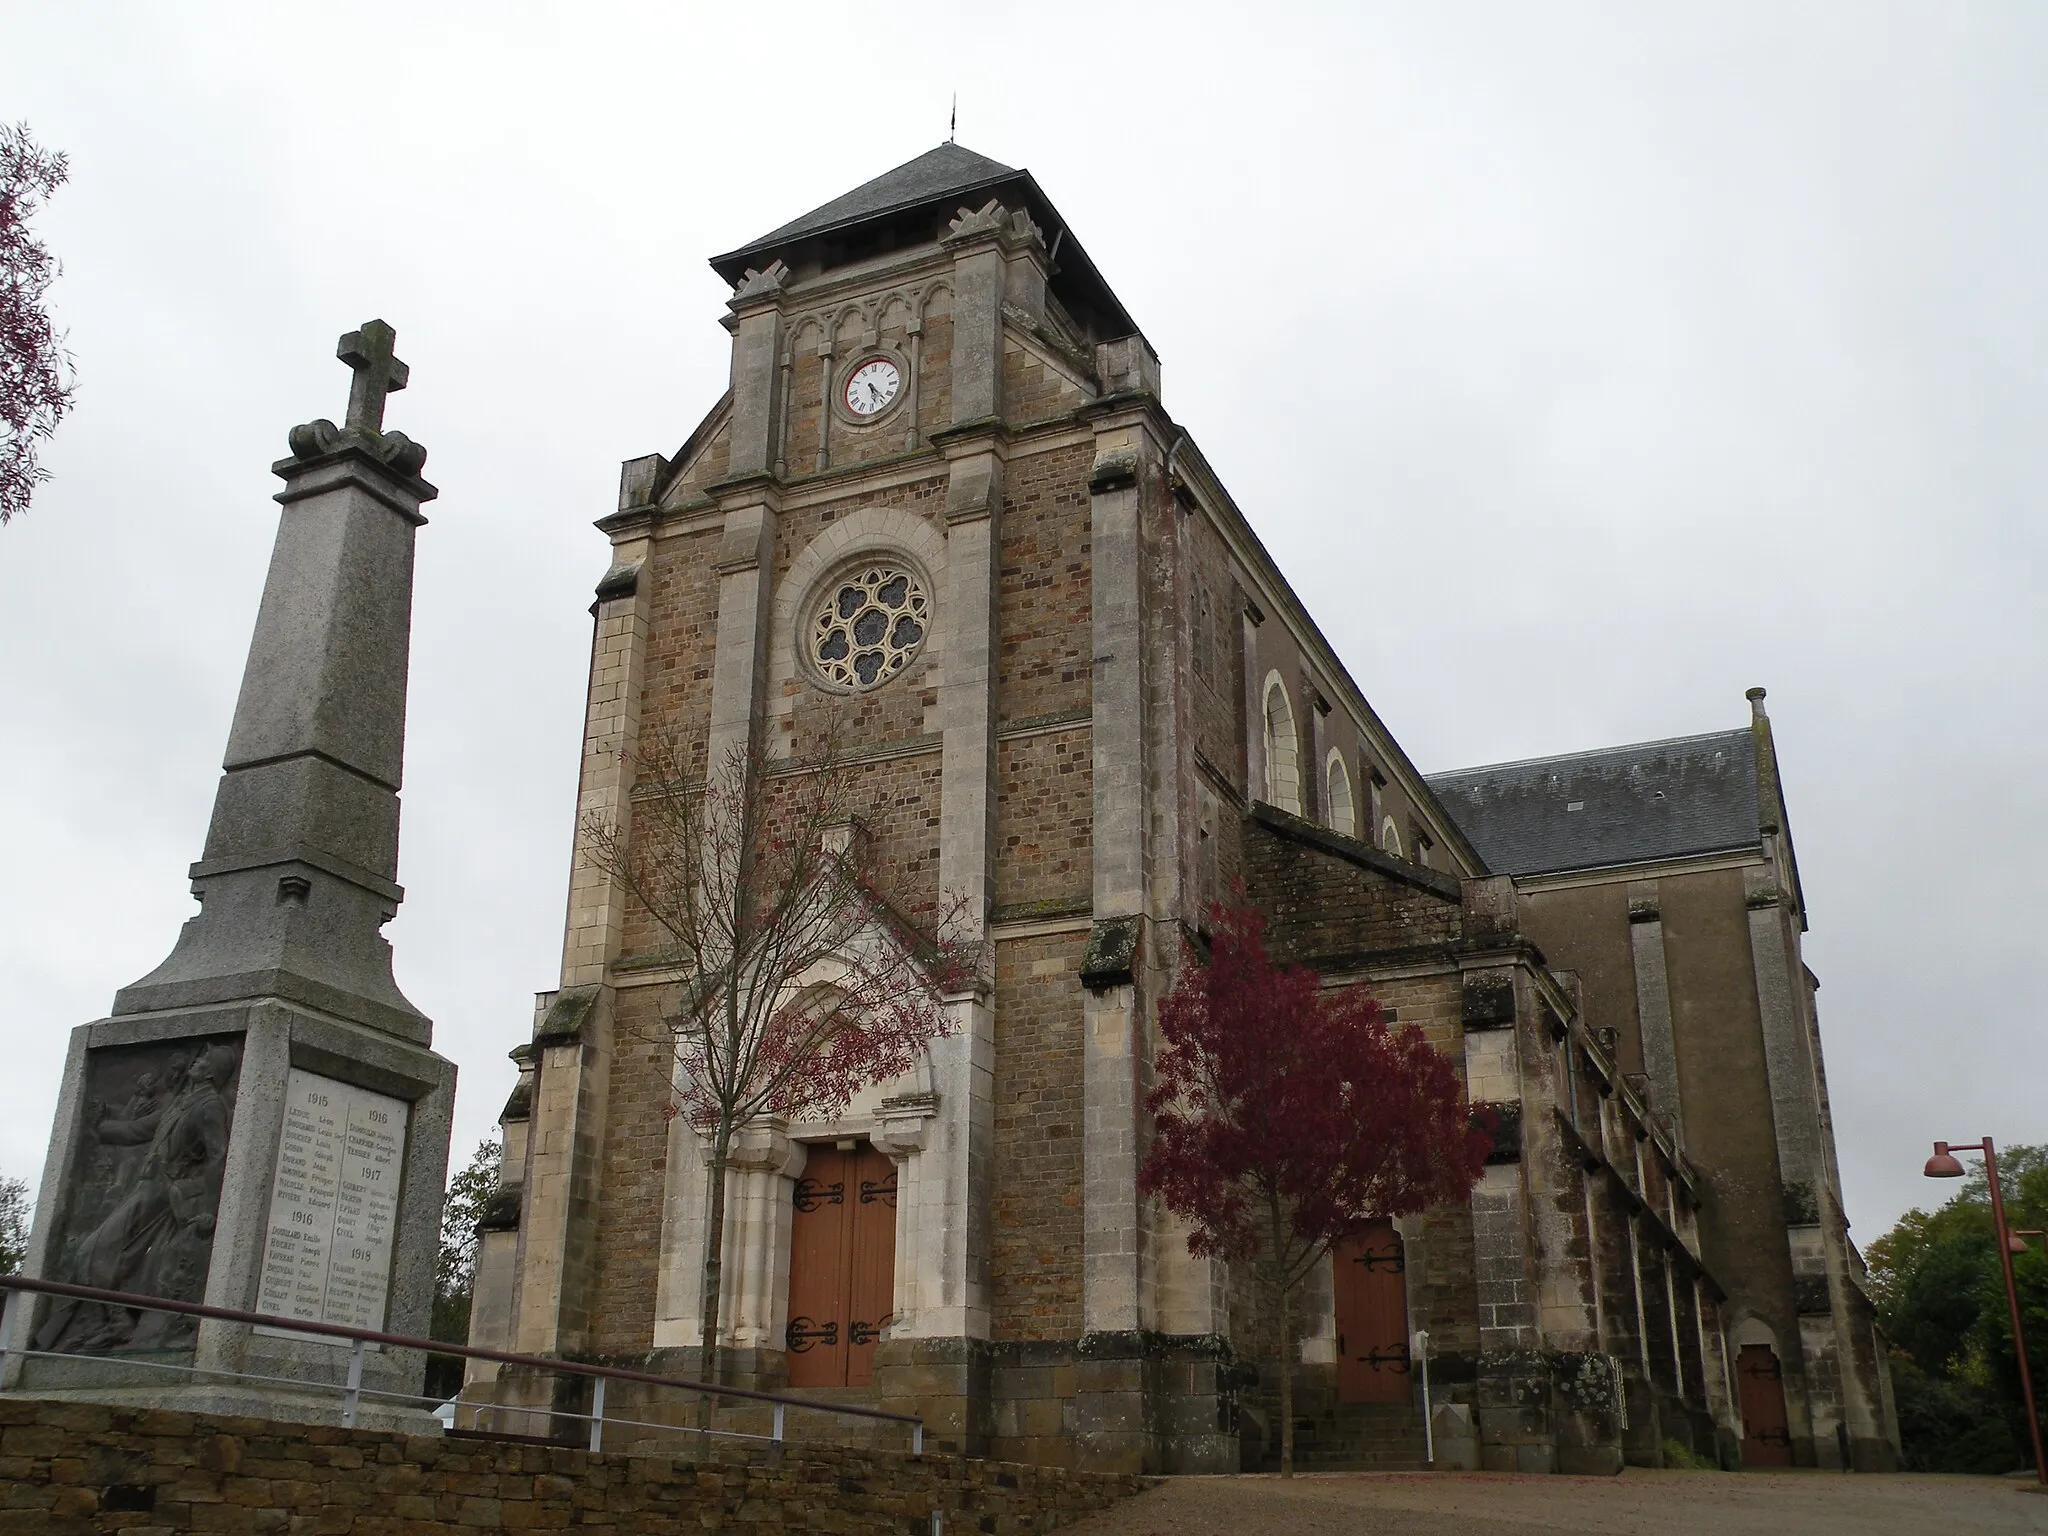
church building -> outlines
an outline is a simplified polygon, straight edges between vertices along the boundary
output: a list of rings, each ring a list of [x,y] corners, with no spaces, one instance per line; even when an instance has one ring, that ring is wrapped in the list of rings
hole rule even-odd
[[[1252,1471],[1277,1459],[1276,1339],[1241,1272],[1187,1253],[1185,1226],[1137,1194],[1158,1007],[1212,903],[1242,886],[1280,956],[1369,989],[1395,1021],[1424,1029],[1500,1127],[1471,1204],[1386,1223],[1338,1251],[1305,1296],[1295,1416],[1305,1466],[1420,1465],[1425,1350],[1437,1465],[1588,1472],[1656,1462],[1669,1439],[1729,1462],[1890,1468],[1898,1446],[1882,1346],[1841,1206],[1798,875],[1760,689],[1748,725],[1702,737],[1427,777],[1409,760],[1260,544],[1251,520],[1165,405],[1157,355],[1035,179],[948,142],[711,263],[730,284],[731,384],[675,452],[626,462],[600,568],[562,971],[518,1048],[502,1185],[483,1222],[472,1343],[696,1376],[707,1151],[675,1103],[663,1001],[678,976],[654,928],[593,856],[588,827],[612,819],[631,836],[638,745],[659,731],[716,762],[743,748],[778,776],[815,772],[820,739],[878,812],[864,834],[912,905],[956,907],[990,957],[980,977],[943,1000],[951,1028],[913,1073],[870,1089],[830,1121],[751,1124],[729,1169],[721,1319],[729,1381],[921,1414],[931,1446],[1006,1459],[1165,1472]],[[544,1420],[578,1407],[512,1369],[474,1365],[464,1397]]]

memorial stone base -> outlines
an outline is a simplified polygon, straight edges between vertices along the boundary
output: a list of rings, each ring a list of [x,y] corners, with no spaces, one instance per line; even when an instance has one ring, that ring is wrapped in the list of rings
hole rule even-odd
[[[111,1017],[73,1031],[43,1184],[46,1219],[39,1221],[26,1272],[81,1284],[416,1337],[429,1332],[455,1068],[440,1056],[390,1035],[272,998],[242,1003]],[[347,1379],[349,1344],[231,1323],[41,1299],[16,1323],[16,1341],[59,1358],[11,1356],[2,1389],[12,1394],[338,1423]],[[366,1348],[357,1424],[417,1430],[433,1427],[425,1405],[389,1403],[371,1393],[420,1393],[425,1364],[421,1351]]]

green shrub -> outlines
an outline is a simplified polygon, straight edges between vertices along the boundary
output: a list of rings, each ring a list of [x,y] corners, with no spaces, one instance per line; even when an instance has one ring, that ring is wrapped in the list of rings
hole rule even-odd
[[[1928,1375],[1902,1352],[1894,1351],[1891,1361],[1894,1391],[1908,1471],[2000,1475],[2023,1465],[2022,1447],[2002,1395],[1987,1386],[1953,1378]]]
[[[1668,1469],[1703,1471],[1719,1471],[1718,1463],[1695,1452],[1677,1440],[1666,1438],[1661,1446],[1664,1465]]]

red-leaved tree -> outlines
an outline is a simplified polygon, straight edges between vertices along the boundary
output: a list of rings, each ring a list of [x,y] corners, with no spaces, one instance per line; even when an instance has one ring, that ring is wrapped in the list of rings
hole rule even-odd
[[[1160,1010],[1157,1084],[1146,1103],[1155,1120],[1153,1144],[1139,1175],[1139,1188],[1191,1223],[1190,1252],[1250,1264],[1263,1302],[1278,1324],[1282,1475],[1293,1471],[1292,1365],[1297,1343],[1291,1304],[1297,1289],[1334,1245],[1372,1222],[1468,1199],[1490,1149],[1490,1136],[1475,1128],[1456,1068],[1416,1027],[1390,1028],[1363,988],[1325,989],[1313,969],[1277,967],[1265,951],[1263,920],[1251,909],[1217,909],[1208,963],[1190,952]]]
[[[35,486],[48,478],[37,459],[38,442],[51,436],[72,400],[67,358],[42,301],[58,267],[48,251],[31,233],[28,222],[68,175],[65,155],[39,150],[24,125],[0,126],[0,526],[27,509]]]
[[[674,1052],[674,1109],[711,1143],[701,1301],[701,1369],[716,1383],[727,1173],[734,1136],[757,1116],[832,1118],[863,1088],[906,1072],[950,1026],[942,998],[978,973],[982,944],[961,938],[960,899],[912,917],[888,897],[861,823],[880,809],[832,744],[802,769],[776,772],[759,754],[737,747],[702,776],[690,745],[674,733],[655,733],[638,752],[630,817],[592,817],[584,827],[591,863],[622,883],[659,931],[678,974],[663,1023]]]

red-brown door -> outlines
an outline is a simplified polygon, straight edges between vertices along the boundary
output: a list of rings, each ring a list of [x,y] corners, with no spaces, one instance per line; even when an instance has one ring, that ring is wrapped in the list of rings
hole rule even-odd
[[[850,1151],[817,1145],[809,1150],[804,1174],[794,1186],[788,1323],[785,1332],[790,1386],[866,1386],[872,1379],[874,1349],[893,1307],[896,1169],[888,1157],[863,1144]]]
[[[1332,1252],[1339,1353],[1338,1380],[1340,1402],[1407,1402],[1410,1397],[1410,1362],[1408,1342],[1404,1244],[1390,1221],[1372,1223],[1363,1234],[1339,1243]]]
[[[1779,1360],[1768,1344],[1743,1345],[1738,1356],[1738,1389],[1744,1428],[1742,1451],[1745,1465],[1755,1467],[1791,1466],[1791,1440]]]

